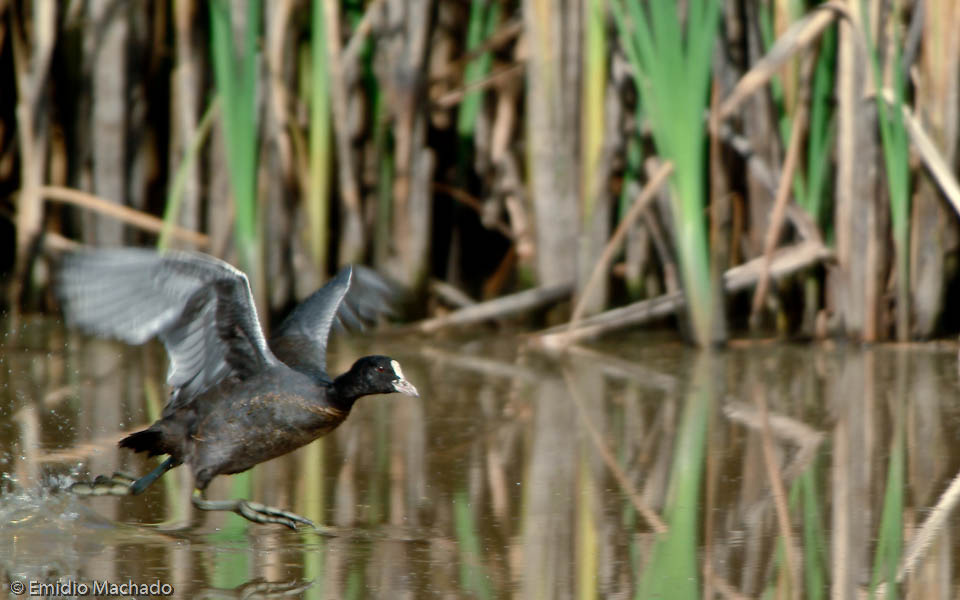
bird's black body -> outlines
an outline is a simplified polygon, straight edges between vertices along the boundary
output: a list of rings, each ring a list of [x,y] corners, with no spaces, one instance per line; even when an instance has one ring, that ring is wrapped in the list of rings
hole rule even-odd
[[[326,344],[331,326],[338,320],[356,321],[384,310],[383,285],[366,271],[352,291],[353,269],[347,267],[297,308],[278,329],[267,345],[260,328],[245,275],[229,265],[206,255],[181,252],[162,254],[136,249],[115,249],[74,253],[64,257],[57,288],[68,320],[90,331],[138,344],[156,335],[164,342],[171,361],[167,379],[173,389],[160,421],[121,440],[120,446],[139,452],[170,455],[159,468],[129,485],[127,493],[140,493],[169,469],[185,463],[193,470],[197,490],[204,491],[214,476],[242,472],[260,463],[292,451],[332,431],[346,419],[356,399],[365,395],[397,392],[417,396],[416,389],[404,378],[398,362],[382,355],[360,358],[346,373],[334,378],[326,373]],[[244,501],[212,502],[195,498],[194,505],[209,510],[230,509],[258,522],[278,522],[292,527],[307,520],[290,513]]]
[[[215,475],[239,473],[267,460],[286,454],[332,431],[345,420],[358,396],[373,393],[355,385],[351,387],[353,370],[330,383],[320,382],[283,364],[271,367],[251,379],[228,377],[187,404],[165,414],[163,418],[146,430],[132,434],[121,441],[120,446],[152,455],[169,454],[176,464],[188,464],[193,471],[197,488],[204,490]],[[369,357],[364,361],[377,361],[389,369],[390,358],[385,357]],[[380,393],[396,392],[387,381]]]

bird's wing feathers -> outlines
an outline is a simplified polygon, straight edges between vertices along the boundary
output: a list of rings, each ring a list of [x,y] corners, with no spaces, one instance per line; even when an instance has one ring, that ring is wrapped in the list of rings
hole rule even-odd
[[[365,267],[347,265],[340,270],[335,277],[301,303],[271,335],[270,345],[277,357],[287,364],[302,371],[309,372],[321,377],[326,377],[326,351],[331,328],[335,326],[359,329],[382,314],[391,314],[390,299],[398,293],[391,284],[375,271]]]
[[[354,269],[348,265],[340,270],[336,276],[298,305],[276,330],[271,335],[270,345],[277,356],[285,363],[301,370],[319,370],[318,375],[326,374],[326,350],[329,333],[338,311],[350,287]]]
[[[267,346],[258,319],[246,275],[226,263],[207,255],[185,252],[159,253],[146,249],[125,248],[76,252],[65,255],[58,276],[57,289],[68,323],[97,334],[139,345],[155,335],[163,342],[169,355],[168,383],[174,388],[171,405],[192,398],[228,374],[247,375],[277,361]]]
[[[343,326],[350,329],[362,329],[364,325],[375,321],[382,315],[393,315],[393,302],[400,291],[396,283],[387,280],[375,270],[359,265],[353,267],[353,276],[351,285],[336,314],[334,326]]]

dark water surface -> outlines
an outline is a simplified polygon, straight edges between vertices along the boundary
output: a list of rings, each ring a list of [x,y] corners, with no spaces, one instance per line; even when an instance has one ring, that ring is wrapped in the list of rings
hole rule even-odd
[[[177,597],[423,598],[428,597],[526,598],[741,597],[852,597],[906,565],[899,592],[911,597],[949,598],[959,590],[958,539],[948,533],[957,520],[947,512],[924,550],[908,558],[910,542],[960,468],[957,345],[870,348],[749,343],[714,353],[699,353],[671,339],[638,335],[577,350],[558,360],[523,350],[515,339],[414,341],[390,338],[336,341],[329,362],[338,373],[364,352],[397,357],[422,398],[395,395],[361,399],[348,421],[329,437],[242,475],[215,479],[208,498],[242,497],[293,510],[327,526],[328,535],[251,524],[231,514],[199,514],[188,504],[192,482],[186,469],[175,469],[141,497],[77,498],[60,490],[79,479],[118,471],[142,475],[157,463],[115,447],[121,436],[150,422],[164,404],[165,355],[158,345],[137,348],[70,335],[51,322],[27,322],[0,347],[0,585],[59,584],[61,589],[98,582],[169,585]],[[891,534],[892,553],[877,552]]]

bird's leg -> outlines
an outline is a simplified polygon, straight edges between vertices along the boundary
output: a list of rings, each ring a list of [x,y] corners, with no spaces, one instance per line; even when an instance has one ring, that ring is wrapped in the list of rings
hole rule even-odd
[[[200,510],[211,511],[231,511],[253,522],[264,524],[274,523],[284,525],[294,530],[298,529],[296,524],[303,524],[316,529],[316,525],[311,520],[288,511],[241,499],[233,500],[209,500],[205,499],[203,490],[195,490],[192,499],[193,505]]]
[[[100,496],[107,495],[122,496],[139,494],[166,472],[178,464],[170,457],[148,474],[138,479],[120,472],[114,472],[113,476],[107,477],[102,475],[98,476],[92,481],[81,481],[72,485],[69,489],[72,493],[84,496]]]

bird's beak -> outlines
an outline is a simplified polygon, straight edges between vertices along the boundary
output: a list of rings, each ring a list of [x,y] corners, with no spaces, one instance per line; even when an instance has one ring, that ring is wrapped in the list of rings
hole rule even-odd
[[[419,394],[416,388],[407,380],[402,377],[392,383],[396,392],[406,395],[415,397],[419,397]]]

